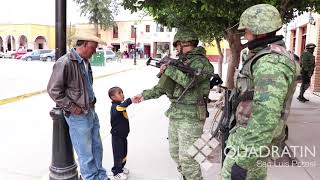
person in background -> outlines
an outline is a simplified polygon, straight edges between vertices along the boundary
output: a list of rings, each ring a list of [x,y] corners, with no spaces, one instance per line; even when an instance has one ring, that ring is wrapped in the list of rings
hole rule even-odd
[[[301,78],[302,82],[300,88],[300,93],[298,97],[296,98],[301,102],[303,103],[310,100],[304,97],[305,90],[306,91],[310,85],[311,78],[313,74],[315,66],[315,57],[313,54],[316,45],[312,43],[310,43],[306,45],[306,49],[305,50],[302,54],[300,60],[301,58],[301,64],[300,62],[301,70]]]

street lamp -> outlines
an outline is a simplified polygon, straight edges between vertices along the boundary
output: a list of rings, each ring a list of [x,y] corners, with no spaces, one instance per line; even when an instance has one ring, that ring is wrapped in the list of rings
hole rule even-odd
[[[55,107],[50,111],[50,115],[53,121],[53,127],[52,150],[52,157],[51,164],[49,168],[50,172],[49,176],[49,180],[78,180],[78,176],[77,165],[75,162],[73,152],[72,144],[69,133],[69,128],[65,120],[63,112],[60,107]],[[55,39],[56,45],[56,59],[57,59],[66,53],[66,1],[62,0],[56,0],[55,3],[56,7],[55,12],[56,17],[55,20],[55,27],[56,35]]]
[[[137,46],[136,48],[137,42],[136,44],[137,34],[136,30],[137,28],[135,23],[134,27],[135,37],[135,44],[134,49],[135,47],[134,52],[134,65],[136,65],[136,52]]]

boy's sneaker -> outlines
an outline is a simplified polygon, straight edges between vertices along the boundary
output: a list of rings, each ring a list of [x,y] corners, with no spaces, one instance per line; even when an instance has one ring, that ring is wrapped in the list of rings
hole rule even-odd
[[[128,177],[126,177],[128,176],[123,173],[119,173],[113,177],[115,178],[113,179],[120,180],[127,180]]]
[[[122,169],[124,174],[127,175],[130,173],[129,170],[130,169],[124,168]]]

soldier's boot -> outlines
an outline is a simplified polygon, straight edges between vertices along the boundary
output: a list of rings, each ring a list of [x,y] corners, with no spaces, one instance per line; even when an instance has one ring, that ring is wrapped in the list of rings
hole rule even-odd
[[[297,98],[299,101],[304,103],[305,102],[305,98],[303,96],[305,91],[304,84],[302,84],[300,88],[300,93],[298,97]]]
[[[300,102],[304,103],[305,101],[302,95],[301,97],[300,94],[297,98]]]
[[[303,95],[302,98],[304,101],[309,101],[309,99],[306,99]]]

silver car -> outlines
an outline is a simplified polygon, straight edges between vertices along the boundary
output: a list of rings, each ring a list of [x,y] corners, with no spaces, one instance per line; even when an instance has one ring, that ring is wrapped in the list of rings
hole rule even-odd
[[[105,60],[106,62],[110,62],[115,60],[116,54],[111,50],[105,50],[105,55],[104,53],[105,57]]]

